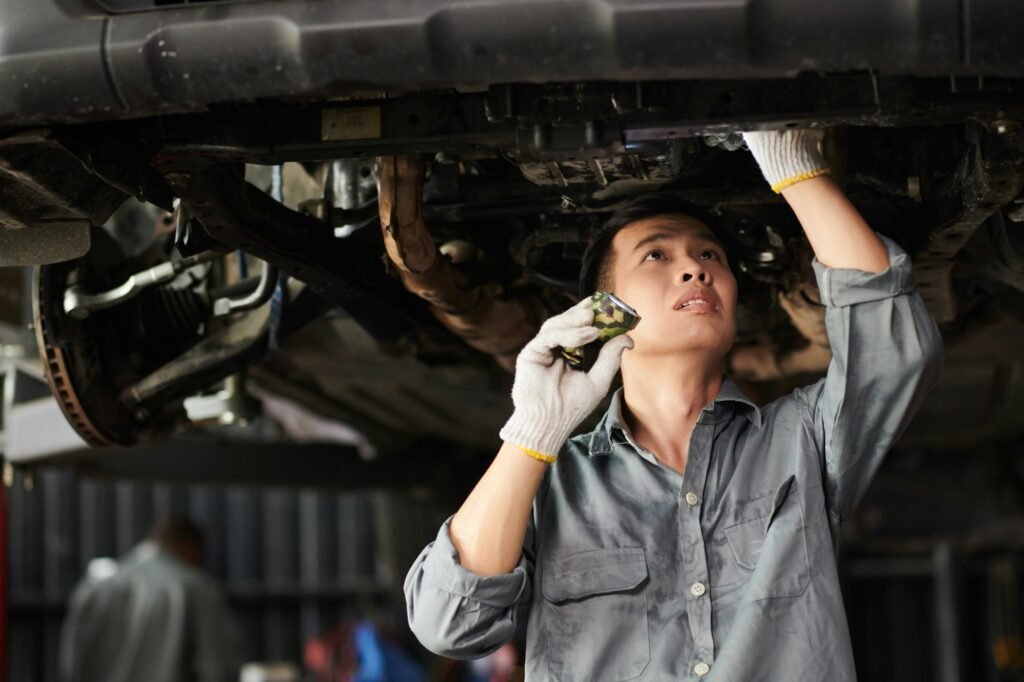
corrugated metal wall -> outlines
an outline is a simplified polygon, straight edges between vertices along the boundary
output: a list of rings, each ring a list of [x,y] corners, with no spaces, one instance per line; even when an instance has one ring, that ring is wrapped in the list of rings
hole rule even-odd
[[[402,631],[405,627],[401,580],[419,549],[434,536],[444,516],[429,504],[391,493],[335,493],[319,491],[81,480],[68,468],[40,468],[27,479],[20,471],[7,492],[9,516],[9,682],[49,682],[55,679],[60,626],[69,593],[93,557],[121,555],[142,539],[155,519],[173,513],[187,513],[204,528],[207,546],[205,568],[225,586],[239,629],[242,660],[302,660],[303,642],[347,618],[367,616]]]

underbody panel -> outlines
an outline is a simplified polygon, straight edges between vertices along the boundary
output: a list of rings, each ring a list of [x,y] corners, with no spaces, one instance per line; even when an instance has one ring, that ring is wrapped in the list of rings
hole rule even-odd
[[[218,103],[317,97],[358,96],[374,92],[466,87],[515,82],[790,77],[802,72],[869,71],[880,75],[957,76],[1024,76],[1024,48],[1016,38],[1024,25],[1024,16],[1001,0],[916,0],[909,2],[806,3],[799,0],[716,0],[551,2],[535,0],[465,1],[226,2],[172,3],[128,0],[41,2],[33,0],[3,0],[0,16],[19,18],[5,25],[0,50],[0,125],[134,117],[203,110]]]

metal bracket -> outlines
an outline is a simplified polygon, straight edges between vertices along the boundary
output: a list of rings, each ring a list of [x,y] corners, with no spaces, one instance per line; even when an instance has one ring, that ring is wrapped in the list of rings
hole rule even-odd
[[[330,226],[314,218],[293,211],[246,182],[238,166],[203,158],[177,158],[159,162],[168,182],[181,199],[182,206],[199,221],[213,239],[233,249],[240,248],[310,286],[313,291],[334,300],[379,340],[393,340],[416,330],[413,319],[425,320],[427,316],[413,296],[404,291],[396,280],[388,276],[380,261],[380,251],[357,242],[336,239]]]

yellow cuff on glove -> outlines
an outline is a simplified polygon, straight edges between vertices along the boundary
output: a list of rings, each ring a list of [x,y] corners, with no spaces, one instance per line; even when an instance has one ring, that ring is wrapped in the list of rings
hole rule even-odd
[[[553,463],[557,460],[557,456],[549,455],[525,447],[514,443],[509,443],[522,451],[530,457],[549,464]]]
[[[829,169],[825,168],[820,168],[813,170],[803,172],[791,177],[787,178],[772,185],[771,188],[775,193],[780,193],[785,189],[800,182],[829,173]]]

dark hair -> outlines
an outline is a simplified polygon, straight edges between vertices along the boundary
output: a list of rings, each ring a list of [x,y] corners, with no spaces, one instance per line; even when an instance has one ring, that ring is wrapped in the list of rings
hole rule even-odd
[[[203,531],[192,520],[184,516],[171,516],[158,521],[154,524],[149,534],[149,539],[164,548],[170,548],[189,547],[202,552],[204,543]]]
[[[635,198],[613,214],[595,234],[582,257],[579,284],[579,294],[581,298],[588,296],[595,291],[602,274],[609,262],[612,241],[618,232],[632,223],[657,216],[670,215],[683,215],[698,219],[709,228],[728,253],[729,249],[716,220],[704,209],[670,194],[664,193],[652,193]]]

